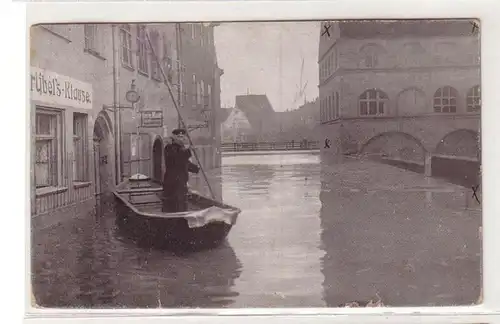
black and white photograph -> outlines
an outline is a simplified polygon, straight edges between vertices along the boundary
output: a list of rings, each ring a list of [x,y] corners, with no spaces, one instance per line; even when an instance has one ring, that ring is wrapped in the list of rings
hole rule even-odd
[[[315,308],[468,306],[482,303],[481,68],[481,23],[475,19],[325,20],[317,21],[203,21],[155,23],[146,22],[46,24],[29,27],[30,213],[30,268],[32,306],[36,308],[83,309]]]

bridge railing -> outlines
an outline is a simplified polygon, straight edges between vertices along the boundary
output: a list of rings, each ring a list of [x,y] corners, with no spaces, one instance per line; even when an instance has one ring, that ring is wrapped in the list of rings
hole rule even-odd
[[[288,141],[284,142],[225,142],[221,144],[221,148],[222,152],[234,152],[257,151],[277,151],[300,150],[316,150],[320,148],[318,141]]]

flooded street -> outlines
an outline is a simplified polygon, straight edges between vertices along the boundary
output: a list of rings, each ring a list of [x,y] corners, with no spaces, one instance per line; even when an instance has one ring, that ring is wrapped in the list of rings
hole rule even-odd
[[[349,161],[329,166],[321,164],[319,155],[309,153],[257,155],[248,154],[223,157],[222,190],[225,203],[239,207],[242,211],[225,244],[217,249],[186,255],[174,255],[170,252],[141,248],[117,230],[111,208],[95,222],[93,216],[58,227],[38,238],[33,251],[34,291],[39,305],[46,307],[140,308],[209,307],[333,307],[351,300],[368,300],[378,293],[386,304],[396,306],[470,304],[478,298],[480,283],[480,241],[478,231],[481,221],[479,206],[473,199],[471,190],[391,166],[364,161]]]

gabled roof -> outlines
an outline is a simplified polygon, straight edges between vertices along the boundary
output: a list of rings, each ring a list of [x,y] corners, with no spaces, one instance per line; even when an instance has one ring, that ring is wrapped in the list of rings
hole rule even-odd
[[[236,108],[243,112],[246,116],[252,127],[258,127],[258,125],[262,125],[263,121],[269,122],[273,120],[275,115],[275,112],[269,100],[266,95],[258,95],[253,94],[249,95],[242,95],[236,96],[235,100],[235,104]]]

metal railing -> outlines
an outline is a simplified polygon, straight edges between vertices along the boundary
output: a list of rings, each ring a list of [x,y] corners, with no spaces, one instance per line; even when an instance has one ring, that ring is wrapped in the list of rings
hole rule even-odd
[[[277,151],[300,150],[316,150],[320,148],[319,141],[288,141],[284,142],[226,142],[221,144],[221,148],[222,152],[234,152],[257,151]]]

